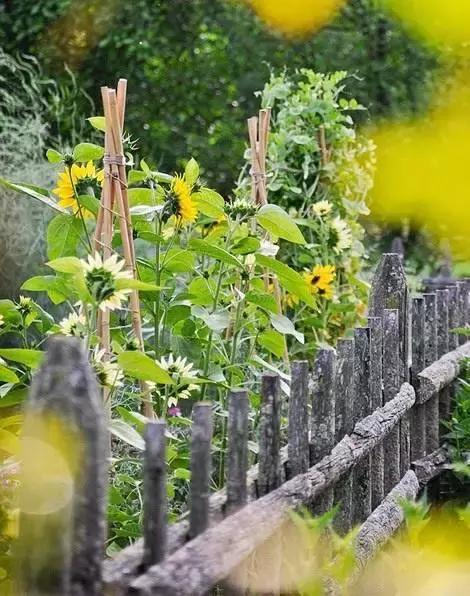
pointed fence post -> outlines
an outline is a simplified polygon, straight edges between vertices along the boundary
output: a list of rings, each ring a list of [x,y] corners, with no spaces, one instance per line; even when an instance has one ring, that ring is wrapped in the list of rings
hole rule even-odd
[[[280,458],[279,454],[280,448],[280,380],[278,375],[272,374],[264,374],[262,378],[262,398],[259,443],[259,453],[258,492],[259,496],[263,496],[279,486],[280,482]]]
[[[425,309],[425,327],[424,331],[425,343],[425,367],[429,366],[438,359],[437,326],[437,318],[436,297],[435,293],[423,294]],[[428,455],[439,447],[439,396],[436,394],[427,401],[425,405],[426,411],[426,449]]]
[[[355,394],[354,371],[354,339],[340,339],[337,345],[337,363],[335,375],[335,443],[339,443],[346,435],[351,433],[354,427],[354,398]],[[351,469],[336,483],[334,495],[335,502],[339,507],[334,523],[336,530],[342,534],[346,534],[351,529],[352,523],[352,507],[353,473]]]
[[[370,364],[371,352],[369,328],[356,328],[354,338],[354,364],[355,394],[353,419],[355,424],[370,414],[371,405],[370,382]],[[371,514],[371,455],[369,454],[356,464],[353,470],[353,524],[362,523]]]
[[[334,446],[335,434],[335,407],[334,384],[334,376],[336,355],[334,350],[330,348],[323,348],[318,350],[315,360],[313,374],[314,388],[312,399],[310,440],[310,464],[312,465],[316,463],[330,452]],[[333,488],[326,490],[315,506],[315,514],[323,513],[332,507],[334,494]]]
[[[144,474],[144,519],[143,523],[144,547],[144,566],[147,568],[160,562],[165,557],[167,538],[167,495],[166,472],[166,458],[165,449],[166,445],[165,432],[165,422],[152,422],[147,425],[145,435]]]
[[[436,294],[437,326],[437,349],[439,358],[449,352],[449,290],[445,289],[437,289]],[[450,387],[446,387],[440,392],[439,399],[439,421],[447,421],[450,415],[451,403],[451,391]],[[440,424],[440,436],[445,435],[448,431],[444,424]]]
[[[371,404],[370,409],[371,413],[383,406],[382,369],[382,348],[383,344],[382,321],[381,317],[368,317],[368,323],[370,330],[370,396]],[[384,496],[384,460],[383,443],[380,443],[373,451],[371,457],[371,465],[372,469],[371,482],[372,511],[382,502]]]
[[[309,467],[309,439],[308,416],[308,361],[296,361],[292,363],[291,376],[291,384],[289,402],[288,435],[288,459],[289,477],[306,472]]]
[[[411,382],[416,391],[419,383],[417,375],[425,368],[425,345],[424,330],[425,326],[424,307],[424,299],[421,297],[415,297],[412,301],[412,353]],[[411,416],[411,460],[415,461],[424,457],[426,453],[426,422],[425,405],[415,404],[412,409]]]
[[[23,452],[22,491],[20,498],[20,527],[17,554],[19,569],[20,593],[41,595],[72,594],[79,596],[97,596],[102,594],[102,562],[104,555],[107,466],[107,444],[103,404],[82,343],[79,339],[54,336],[48,340],[44,362],[33,379],[29,400],[26,405],[22,441]]]
[[[449,351],[455,350],[459,344],[459,335],[451,330],[458,328],[460,323],[459,318],[458,290],[456,285],[452,285],[447,287],[449,294],[449,341]]]
[[[247,479],[248,457],[249,404],[248,393],[245,389],[235,389],[229,392],[228,436],[227,473],[227,494],[226,513],[232,513],[245,504],[247,499]]]

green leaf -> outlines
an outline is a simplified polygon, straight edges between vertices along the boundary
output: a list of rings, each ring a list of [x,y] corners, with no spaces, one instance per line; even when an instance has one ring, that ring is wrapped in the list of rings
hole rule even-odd
[[[174,305],[169,308],[166,315],[166,323],[170,328],[174,325],[179,321],[188,319],[191,315],[191,308],[187,305]]]
[[[291,293],[296,295],[301,300],[313,308],[315,308],[316,304],[315,300],[311,293],[308,285],[301,275],[283,263],[280,262],[273,258],[258,254],[256,256],[257,264],[268,269],[277,275],[281,285]]]
[[[145,381],[152,381],[161,384],[174,384],[174,380],[170,376],[162,367],[149,357],[141,352],[135,351],[126,351],[118,355],[118,364],[127,375],[134,378]]]
[[[38,367],[43,357],[43,352],[38,350],[15,348],[9,348],[7,349],[0,349],[0,357],[4,358],[4,359],[22,364],[30,368],[34,369]]]
[[[194,255],[190,251],[176,248],[172,248],[166,253],[164,261],[164,269],[173,273],[186,272],[194,270],[195,264]]]
[[[47,160],[51,163],[60,163],[64,158],[62,154],[57,151],[53,149],[48,149],[46,153]]]
[[[20,404],[26,400],[28,391],[26,387],[20,387],[12,390],[13,384],[3,385],[2,388],[3,390],[6,386],[9,390],[5,392],[1,392],[0,397],[0,408],[4,408],[14,406]]]
[[[87,118],[87,119],[94,128],[103,132],[105,132],[105,117],[103,116],[94,116],[96,117],[91,117]]]
[[[276,331],[272,330],[268,330],[259,334],[257,341],[260,345],[279,358],[283,356],[285,343],[284,337]]]
[[[76,257],[69,256],[63,257],[52,260],[45,264],[56,271],[63,273],[74,274],[83,272],[81,260]]]
[[[139,450],[144,451],[145,449],[145,442],[142,436],[131,426],[125,422],[121,419],[113,419],[110,421],[109,428],[111,433],[126,443]]]
[[[47,230],[47,253],[49,259],[56,259],[65,256],[70,256],[76,254],[76,249],[81,237],[82,229],[81,223],[78,219],[71,215],[64,215],[60,214],[53,218],[49,224]]]
[[[14,384],[19,383],[19,379],[15,372],[7,367],[2,365],[0,365],[0,380],[1,382],[12,383]]]
[[[144,188],[133,188],[128,190],[128,194],[129,202],[130,207],[141,205],[146,205],[153,206],[157,204],[159,196],[156,189]]]
[[[230,322],[230,317],[228,312],[220,310],[215,312],[210,312],[206,309],[200,306],[194,305],[191,310],[192,315],[204,321],[204,322],[212,331],[219,332],[225,329],[229,326]]]
[[[120,290],[123,289],[130,289],[137,290],[143,292],[156,292],[160,291],[163,287],[159,286],[134,279],[118,279],[115,283],[116,289]]]
[[[225,218],[225,213],[224,208],[225,202],[222,196],[213,190],[204,187],[191,195],[200,212],[210,218],[217,219]]]
[[[173,475],[174,477],[182,480],[189,481],[191,477],[191,473],[189,469],[183,468],[178,468],[174,470]]]
[[[274,297],[268,293],[264,293],[252,291],[249,291],[245,297],[247,301],[267,311],[274,313],[278,313],[278,308],[277,303]]]
[[[144,172],[140,170],[135,170],[133,169],[129,171],[128,176],[128,181],[129,185],[136,184],[143,182],[147,178],[147,174]]]
[[[10,322],[20,321],[21,317],[16,308],[14,302],[8,299],[0,299],[0,313],[4,318],[6,322]]]
[[[197,162],[193,157],[188,162],[185,169],[185,174],[184,176],[187,183],[192,186],[196,183],[199,177],[199,166]]]
[[[213,303],[216,287],[214,280],[207,280],[204,278],[194,278],[188,286],[189,297],[192,303],[203,306],[211,305]]]
[[[235,254],[240,254],[242,255],[251,254],[257,251],[260,247],[260,242],[257,238],[250,236],[251,237],[246,237],[239,241],[236,245],[232,247],[231,251]]]
[[[78,162],[85,162],[98,160],[102,158],[104,154],[104,148],[100,146],[90,143],[80,143],[74,148],[73,153],[73,159]]]
[[[279,314],[271,314],[270,319],[273,326],[278,332],[284,335],[291,335],[295,337],[301,344],[304,344],[304,335],[296,330],[294,324],[288,318],[283,315]]]
[[[67,213],[67,210],[59,206],[57,202],[52,198],[50,196],[47,190],[43,189],[39,189],[43,192],[41,192],[35,187],[31,187],[25,184],[18,184],[12,183],[5,179],[0,177],[0,184],[6,187],[19,193],[24,194],[41,202],[51,208],[61,213]]]
[[[189,244],[189,248],[194,251],[194,252],[212,257],[215,259],[230,265],[233,265],[239,268],[243,268],[243,264],[239,260],[224,249],[211,244],[203,240],[197,239],[192,239]]]
[[[64,280],[53,276],[36,276],[25,281],[21,287],[21,289],[32,292],[43,291],[47,292],[54,304],[58,304],[64,301],[70,293],[68,290]]]
[[[280,207],[277,205],[269,204],[261,207],[256,216],[257,222],[267,231],[277,237],[282,238],[296,244],[305,244],[305,240],[299,228],[288,214]]]
[[[100,205],[100,201],[95,196],[86,194],[88,195],[82,195],[78,196],[77,200],[80,205],[86,209],[91,212],[96,216],[98,212]]]

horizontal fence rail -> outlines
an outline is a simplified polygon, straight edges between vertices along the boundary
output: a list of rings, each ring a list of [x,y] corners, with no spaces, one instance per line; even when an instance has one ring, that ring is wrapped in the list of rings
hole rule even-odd
[[[150,422],[145,433],[143,538],[111,559],[103,561],[106,468],[104,414],[97,400],[93,377],[78,339],[58,337],[50,339],[47,358],[33,381],[31,396],[25,408],[26,421],[52,414],[66,428],[71,428],[80,456],[70,480],[73,489],[67,506],[48,521],[63,529],[55,551],[56,571],[45,574],[46,558],[23,547],[20,583],[26,594],[28,587],[38,594],[128,594],[203,595],[219,584],[224,591],[234,573],[238,573],[252,553],[267,543],[272,561],[282,558],[274,539],[290,518],[290,512],[305,505],[318,514],[338,505],[335,528],[343,534],[355,525],[362,524],[356,542],[358,571],[403,522],[400,497],[412,498],[447,465],[447,452],[440,448],[440,419],[450,416],[452,391],[462,360],[470,356],[470,342],[462,341],[453,329],[467,325],[470,319],[469,283],[449,280],[435,288],[429,285],[423,295],[410,297],[400,254],[384,254],[372,282],[368,321],[332,349],[319,349],[312,365],[305,361],[292,363],[288,412],[287,445],[281,445],[281,414],[285,409],[278,376],[266,373],[262,378],[258,462],[248,469],[249,404],[247,391],[234,389],[228,395],[228,431],[226,487],[210,495],[212,420],[211,403],[203,402],[193,406],[189,511],[176,523],[167,527],[165,425],[160,422]],[[33,517],[23,514],[20,521],[20,547],[34,533],[36,543],[47,542],[46,525],[35,526]],[[89,415],[75,409],[78,398],[90,404]],[[36,426],[25,424],[24,438],[35,437]],[[37,579],[48,576],[47,587],[36,586]]]

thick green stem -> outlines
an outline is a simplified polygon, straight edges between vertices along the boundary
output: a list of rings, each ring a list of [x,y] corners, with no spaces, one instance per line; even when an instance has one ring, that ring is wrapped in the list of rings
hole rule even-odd
[[[160,350],[160,319],[161,297],[161,291],[157,290],[157,294],[154,306],[154,344],[155,354],[158,359]],[[156,241],[155,254],[155,281],[157,286],[160,286],[161,280],[160,250],[161,221],[159,217],[156,217],[155,225],[156,227],[156,233],[158,237]]]

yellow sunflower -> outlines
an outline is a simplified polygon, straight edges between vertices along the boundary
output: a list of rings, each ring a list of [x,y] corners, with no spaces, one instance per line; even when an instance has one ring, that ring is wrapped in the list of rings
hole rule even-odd
[[[188,225],[196,221],[198,214],[198,209],[191,195],[192,188],[191,187],[182,176],[176,175],[173,179],[171,189],[173,197],[175,201],[175,209],[176,221],[179,226]]]
[[[70,169],[67,169],[59,174],[57,186],[53,191],[55,195],[59,198],[58,205],[66,209],[71,208],[75,216],[81,213],[85,217],[92,217],[92,213],[79,205],[77,197],[81,195],[90,194],[90,188],[95,195],[99,197],[104,178],[104,173],[102,169],[97,171],[92,161],[87,162],[89,163],[83,165],[73,164]]]
[[[333,287],[331,285],[335,278],[335,267],[332,265],[316,265],[311,272],[304,272],[303,276],[305,280],[309,285],[311,293],[319,295],[326,299],[331,299],[333,296]]]

